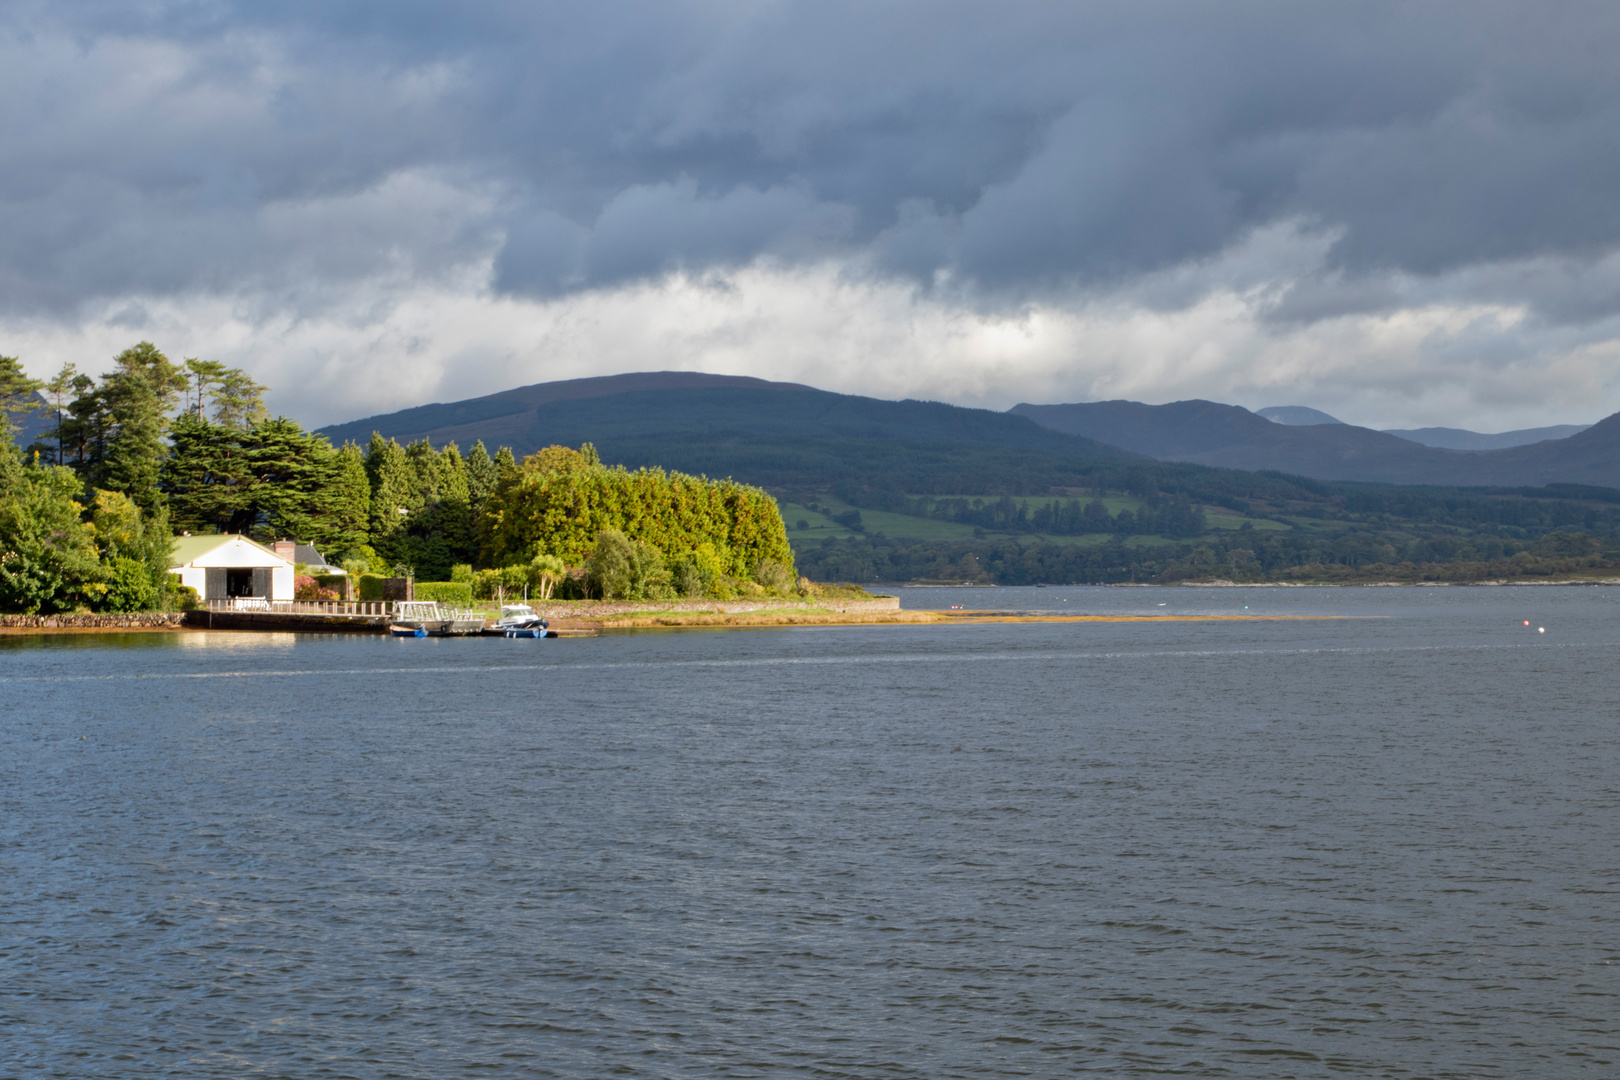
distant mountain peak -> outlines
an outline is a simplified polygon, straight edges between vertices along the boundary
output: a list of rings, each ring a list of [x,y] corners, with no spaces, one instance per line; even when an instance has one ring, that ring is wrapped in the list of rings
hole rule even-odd
[[[1543,428],[1523,429],[1493,434],[1480,433],[1462,429],[1439,427],[1416,429],[1384,429],[1388,433],[1430,447],[1458,450],[1488,450],[1509,448],[1551,440],[1565,439],[1588,429],[1592,425],[1557,425]]]
[[[1256,414],[1275,423],[1291,426],[1308,426],[1332,424],[1343,424],[1344,422],[1324,412],[1306,406],[1290,405],[1267,407],[1255,410]]]

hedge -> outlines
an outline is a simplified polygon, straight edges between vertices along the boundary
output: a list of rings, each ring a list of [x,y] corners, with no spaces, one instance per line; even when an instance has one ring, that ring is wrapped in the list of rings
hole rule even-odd
[[[416,582],[414,586],[415,599],[421,601],[435,601],[443,603],[471,605],[473,598],[472,583],[464,582]]]

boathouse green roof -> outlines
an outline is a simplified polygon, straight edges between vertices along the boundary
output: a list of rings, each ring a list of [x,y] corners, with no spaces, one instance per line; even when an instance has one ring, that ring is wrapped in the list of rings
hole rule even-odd
[[[241,540],[274,557],[276,552],[240,534],[215,534],[209,535],[175,537],[170,557],[170,566],[185,565],[234,540]]]

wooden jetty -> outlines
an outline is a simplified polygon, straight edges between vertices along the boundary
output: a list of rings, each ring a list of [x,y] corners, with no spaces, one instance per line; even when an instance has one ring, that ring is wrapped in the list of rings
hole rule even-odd
[[[255,631],[388,634],[390,623],[400,616],[400,604],[393,601],[272,601],[255,598],[209,600],[204,607],[185,614],[185,625],[193,628]],[[549,631],[547,637],[570,637],[595,636],[595,630],[560,629]],[[478,634],[479,627],[466,629],[463,633]]]

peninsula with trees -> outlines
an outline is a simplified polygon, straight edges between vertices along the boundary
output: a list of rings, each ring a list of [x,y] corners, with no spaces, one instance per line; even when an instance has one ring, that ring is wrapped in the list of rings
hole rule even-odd
[[[67,367],[48,383],[28,378],[17,359],[0,357],[0,404],[9,420],[0,439],[0,612],[137,611],[186,603],[168,573],[175,534],[238,534],[263,541],[286,537],[316,547],[357,579],[400,575],[445,584],[445,597],[468,600],[533,588],[536,596],[627,599],[805,597],[819,590],[798,575],[777,501],[757,486],[648,468],[603,465],[593,446],[547,446],[518,459],[509,448],[399,441],[379,435],[338,446],[286,417],[268,417],[261,386],[240,370],[190,358],[177,363],[145,341],[117,355],[110,371],[94,378]],[[17,447],[11,419],[31,409],[44,411],[43,433],[28,447]],[[320,599],[321,583],[300,579],[301,598]]]

